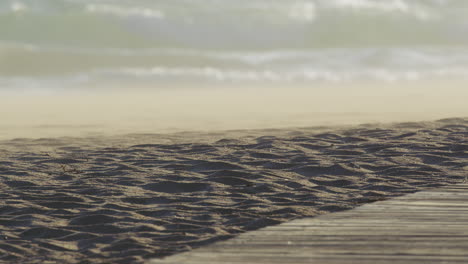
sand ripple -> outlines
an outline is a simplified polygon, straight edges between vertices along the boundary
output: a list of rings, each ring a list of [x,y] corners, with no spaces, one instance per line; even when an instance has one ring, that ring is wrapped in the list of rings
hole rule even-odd
[[[2,142],[0,146],[0,263],[142,263],[145,258],[160,257],[197,247],[247,231],[297,218],[352,208],[361,204],[411,192],[424,188],[462,182],[467,177],[468,159],[468,119],[447,119],[430,123],[407,123],[391,125],[364,125],[347,128],[336,128],[247,131],[234,131],[222,133],[185,133],[169,135],[132,135],[116,138],[96,138],[19,139]]]

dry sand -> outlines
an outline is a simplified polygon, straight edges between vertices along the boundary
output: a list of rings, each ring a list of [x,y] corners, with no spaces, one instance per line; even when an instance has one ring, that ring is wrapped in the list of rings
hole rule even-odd
[[[234,236],[239,233],[301,217],[312,216],[352,208],[362,204],[428,188],[466,181],[468,165],[468,118],[454,118],[430,122],[412,122],[382,125],[372,124],[348,127],[323,127],[292,129],[244,130],[206,133],[140,134],[117,136],[75,138],[71,137],[5,140],[0,142],[0,263],[141,263],[147,258],[165,256]]]
[[[468,116],[468,109],[466,101],[468,97],[468,82],[424,82],[395,83],[329,84],[316,84],[303,87],[246,86],[218,87],[170,87],[175,89],[147,90],[143,87],[107,90],[103,88],[75,94],[8,95],[0,94],[0,140],[22,137],[35,138],[48,137],[110,135],[133,133],[162,133],[186,131],[206,131],[240,129],[286,128],[295,127],[330,126],[368,123],[399,122],[434,120],[450,117]]]

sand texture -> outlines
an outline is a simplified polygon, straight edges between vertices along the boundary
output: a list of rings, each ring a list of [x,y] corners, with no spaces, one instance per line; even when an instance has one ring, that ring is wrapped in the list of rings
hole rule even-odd
[[[297,218],[322,214],[351,208],[367,203],[427,188],[466,181],[468,165],[468,118],[455,118],[430,122],[378,125],[372,124],[348,127],[236,131],[205,133],[152,134],[86,138],[18,139],[0,142],[0,263],[143,263],[144,259],[165,256],[197,247],[247,231]]]

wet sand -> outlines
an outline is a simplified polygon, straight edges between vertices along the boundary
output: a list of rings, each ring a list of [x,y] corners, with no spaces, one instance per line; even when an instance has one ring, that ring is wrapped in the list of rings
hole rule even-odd
[[[11,263],[143,263],[144,259],[161,257],[195,248],[248,231],[298,218],[314,216],[352,208],[363,204],[429,188],[466,181],[468,165],[468,118],[453,118],[430,122],[415,122],[384,124],[366,124],[357,126],[297,128],[258,130],[236,130],[216,132],[192,132],[165,134],[131,134],[123,136],[70,137],[31,139],[19,138],[0,142],[0,262]]]

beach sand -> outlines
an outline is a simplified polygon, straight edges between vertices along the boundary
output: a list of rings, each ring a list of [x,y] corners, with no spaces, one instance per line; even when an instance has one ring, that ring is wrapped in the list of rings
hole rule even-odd
[[[239,233],[303,217],[308,217],[352,208],[363,204],[429,188],[466,181],[468,165],[468,118],[453,118],[429,122],[415,122],[345,126],[202,132],[185,132],[166,134],[130,134],[123,136],[63,137],[30,139],[20,138],[0,141],[0,263],[143,263],[145,259],[170,255],[234,236]]]

